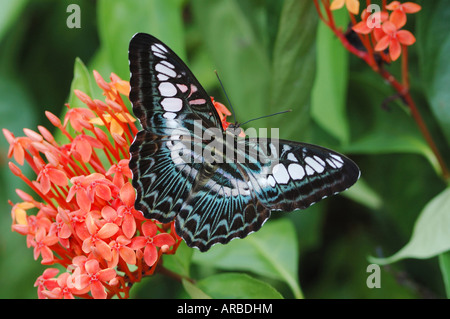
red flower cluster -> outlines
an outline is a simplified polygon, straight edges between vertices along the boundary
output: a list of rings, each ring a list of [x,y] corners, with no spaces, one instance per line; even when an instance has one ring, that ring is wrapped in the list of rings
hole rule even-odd
[[[371,34],[373,42],[375,43],[374,50],[378,52],[381,52],[389,48],[389,56],[392,61],[396,60],[400,57],[402,50],[402,46],[409,46],[415,43],[416,39],[412,33],[406,30],[401,30],[407,21],[406,13],[415,13],[421,10],[421,6],[411,2],[407,2],[402,4],[398,1],[394,1],[388,5],[382,11],[378,12],[370,13],[368,9],[364,9],[361,15],[362,21],[354,25],[352,28],[355,32],[365,36]],[[390,14],[387,10],[392,11]]]
[[[26,236],[28,247],[34,248],[34,259],[42,258],[41,263],[47,265],[59,264],[67,270],[60,274],[57,268],[49,268],[36,280],[39,298],[72,298],[76,296],[92,298],[128,297],[130,283],[137,282],[144,276],[150,275],[154,272],[162,254],[174,254],[181,240],[174,231],[173,223],[163,224],[144,219],[141,213],[134,210],[135,192],[129,181],[132,176],[128,165],[129,153],[128,149],[137,131],[135,120],[128,111],[120,94],[128,96],[129,84],[113,74],[110,83],[105,82],[98,73],[93,72],[98,84],[103,90],[107,102],[93,100],[81,91],[75,91],[76,96],[89,108],[69,108],[62,122],[50,112],[45,112],[51,123],[57,127],[68,140],[67,144],[59,144],[50,132],[42,126],[38,126],[39,133],[24,128],[25,137],[16,137],[9,131],[3,128],[3,132],[10,145],[8,156],[13,157],[20,166],[27,162],[36,174],[36,180],[29,180],[15,163],[9,162],[10,170],[22,179],[41,198],[37,199],[21,190],[16,191],[22,201],[12,205],[12,230]]]

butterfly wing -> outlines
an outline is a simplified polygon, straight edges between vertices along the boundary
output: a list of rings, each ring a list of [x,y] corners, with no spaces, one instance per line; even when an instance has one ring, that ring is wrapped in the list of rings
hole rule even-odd
[[[260,138],[256,139],[243,139],[241,148],[247,148],[246,154],[247,158],[242,164],[248,175],[254,192],[262,203],[271,210],[291,211],[305,208],[327,197],[343,191],[352,186],[360,178],[360,170],[354,162],[345,156],[329,149],[314,145],[283,140],[272,140]]]
[[[205,251],[218,242],[224,244],[235,238],[245,238],[249,233],[259,230],[270,215],[270,210],[262,204],[252,191],[248,184],[249,179],[238,163],[229,163],[211,164],[207,162],[203,166],[203,170],[199,174],[199,178],[195,181],[190,195],[182,206],[177,216],[175,225],[177,234],[181,236],[190,247],[196,247],[201,251]]]
[[[135,116],[139,119],[143,128],[161,135],[170,135],[173,129],[182,127],[194,132],[194,121],[201,121],[202,127],[207,128],[215,127],[222,130],[220,119],[208,95],[184,62],[167,46],[153,36],[143,33],[138,33],[130,40],[129,51],[130,73],[131,73],[130,82],[131,89],[129,98],[132,103]]]
[[[250,233],[258,230],[270,216],[272,210],[292,211],[306,208],[322,199],[345,190],[356,182],[360,174],[359,169],[355,163],[343,155],[328,149],[313,145],[282,140],[254,139],[250,138],[236,139],[231,144],[224,134],[223,149],[233,149],[233,153],[220,163],[212,163],[206,159],[197,178],[193,183],[193,189],[176,218],[176,231],[190,247],[195,246],[204,252],[217,243],[226,243],[235,238],[244,238]]]
[[[193,153],[182,154],[184,149],[198,150],[195,144],[203,135],[204,130],[212,128],[222,132],[221,121],[208,95],[182,60],[169,48],[159,40],[148,34],[138,33],[131,39],[129,47],[130,79],[131,92],[129,96],[135,116],[140,120],[143,130],[138,133],[130,148],[131,157],[129,165],[133,175],[132,183],[137,192],[135,204],[136,209],[142,211],[147,218],[153,218],[163,222],[170,222],[176,214],[180,202],[187,197],[192,182],[199,169],[200,161],[182,161],[181,156],[197,156]],[[185,143],[180,141],[183,135],[197,138]]]

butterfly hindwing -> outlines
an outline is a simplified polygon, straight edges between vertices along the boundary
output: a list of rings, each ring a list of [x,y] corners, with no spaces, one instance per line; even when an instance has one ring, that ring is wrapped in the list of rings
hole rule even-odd
[[[181,208],[176,218],[176,232],[190,245],[205,251],[218,242],[224,244],[235,238],[245,238],[249,233],[259,230],[270,215],[270,210],[261,203],[252,192],[248,184],[248,177],[245,173],[239,171],[238,164],[232,163],[211,164],[211,172],[201,172],[194,186],[194,190]]]
[[[169,136],[160,136],[146,130],[141,130],[137,135],[130,149],[131,157],[129,165],[133,175],[133,179],[132,183],[137,192],[135,204],[135,208],[143,213],[148,218],[152,218],[164,223],[169,222],[174,219],[185,198],[189,195],[189,191],[196,176],[197,169],[193,166],[192,160],[181,157],[186,156],[182,151],[185,147],[180,140],[175,140]]]
[[[255,154],[241,165],[246,169],[252,184],[253,190],[263,204],[273,210],[291,211],[299,209],[304,209],[326,197],[342,192],[351,186],[358,180],[360,173],[359,169],[355,163],[343,155],[331,150],[314,145],[283,140],[272,141],[268,139],[258,138],[256,142],[254,139],[247,139],[243,141],[247,148],[254,151],[247,151],[247,154]]]

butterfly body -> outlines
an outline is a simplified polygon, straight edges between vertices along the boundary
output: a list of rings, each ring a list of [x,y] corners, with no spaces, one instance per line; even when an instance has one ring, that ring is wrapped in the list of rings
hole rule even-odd
[[[226,243],[235,238],[242,238],[261,228],[273,210],[291,211],[305,208],[326,197],[342,191],[354,184],[359,177],[359,169],[350,159],[338,153],[318,146],[290,141],[261,138],[240,137],[239,127],[233,126],[226,130],[222,129],[221,120],[208,95],[181,59],[163,43],[148,34],[138,33],[131,39],[129,51],[131,77],[130,82],[131,88],[130,97],[135,115],[140,119],[143,130],[138,133],[130,149],[131,157],[129,165],[133,173],[133,185],[136,190],[135,208],[143,213],[146,218],[152,218],[164,223],[174,220],[177,234],[183,238],[189,246],[205,251],[217,243]]]

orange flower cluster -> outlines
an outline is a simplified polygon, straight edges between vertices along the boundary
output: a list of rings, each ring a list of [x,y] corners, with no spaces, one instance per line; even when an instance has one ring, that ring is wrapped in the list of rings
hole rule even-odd
[[[374,51],[381,52],[389,48],[389,55],[391,60],[394,61],[400,57],[402,50],[402,46],[409,46],[415,43],[416,40],[413,34],[409,31],[405,30],[401,30],[407,21],[406,13],[415,13],[421,10],[421,6],[411,2],[407,2],[402,4],[398,1],[394,1],[384,8],[391,11],[390,15],[388,11],[380,11],[371,14],[368,9],[364,9],[361,15],[362,21],[353,26],[352,29],[356,32],[363,35],[372,34],[375,44]]]
[[[134,121],[120,95],[128,96],[129,83],[112,74],[110,83],[105,82],[95,70],[94,75],[107,101],[93,100],[82,91],[75,91],[76,95],[88,108],[69,108],[62,122],[50,112],[46,112],[47,118],[67,138],[68,144],[60,144],[46,128],[39,126],[37,132],[24,128],[25,137],[16,137],[9,131],[3,128],[3,132],[10,145],[8,157],[13,157],[19,165],[28,164],[36,175],[35,181],[28,179],[16,164],[9,162],[10,170],[22,179],[37,194],[39,200],[21,190],[16,191],[21,201],[12,205],[12,230],[26,236],[28,247],[34,248],[34,259],[42,258],[41,263],[47,265],[60,264],[65,270],[60,275],[57,268],[49,268],[36,280],[39,298],[72,298],[76,296],[88,298],[109,298],[115,295],[121,298],[128,297],[130,285],[153,273],[162,255],[175,253],[181,240],[175,233],[173,223],[163,224],[144,219],[141,213],[134,210],[135,192],[129,181],[132,176],[128,167],[129,147],[137,131]]]
[[[406,30],[402,30],[407,21],[407,14],[415,13],[421,10],[421,6],[415,3],[411,2],[400,3],[399,1],[394,1],[389,4],[385,4],[384,0],[382,7],[371,3],[371,1],[367,1],[367,7],[361,12],[361,21],[357,22],[354,15],[359,14],[360,5],[359,0],[333,0],[326,10],[328,12],[342,8],[345,4],[351,18],[353,31],[360,35],[360,39],[366,50],[370,55],[374,51],[379,53],[382,59],[388,62],[394,61],[398,59],[402,52],[402,48],[414,44],[416,40],[413,34]],[[321,17],[332,29],[336,29],[332,20],[327,22],[321,15]],[[348,49],[360,57],[362,52],[356,52],[354,47]],[[317,9],[320,13],[320,7],[317,0],[314,0]],[[389,55],[384,54],[385,49],[389,49]]]

